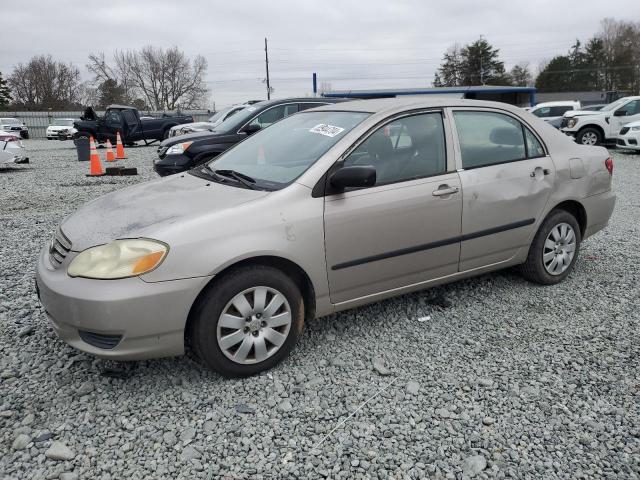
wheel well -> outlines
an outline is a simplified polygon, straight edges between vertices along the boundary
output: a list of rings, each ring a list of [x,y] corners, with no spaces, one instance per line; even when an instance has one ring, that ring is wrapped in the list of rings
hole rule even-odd
[[[304,270],[295,263],[282,257],[270,256],[259,256],[245,259],[227,267],[215,275],[203,288],[197,297],[190,309],[185,328],[185,337],[187,336],[193,319],[193,314],[196,306],[209,287],[209,286],[222,279],[230,273],[240,268],[254,265],[269,266],[278,269],[290,277],[296,284],[300,288],[304,303],[305,309],[305,321],[312,320],[315,316],[315,292],[312,282]]]
[[[578,134],[585,129],[590,128],[597,130],[598,130],[602,137],[602,141],[606,140],[605,139],[605,133],[603,129],[603,128],[598,125],[594,124],[589,124],[584,126],[579,129]]]
[[[586,230],[587,222],[587,216],[586,211],[582,205],[576,201],[571,200],[560,203],[553,209],[555,210],[559,209],[564,210],[573,215],[576,219],[578,223],[580,228],[581,236],[584,236]]]

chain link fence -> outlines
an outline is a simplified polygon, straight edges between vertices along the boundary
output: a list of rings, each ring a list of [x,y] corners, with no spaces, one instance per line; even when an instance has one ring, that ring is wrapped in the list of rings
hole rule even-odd
[[[0,111],[0,118],[16,118],[25,123],[29,130],[30,138],[46,138],[46,128],[57,118],[68,118],[79,119],[83,112],[81,111],[46,111],[42,112],[28,111]],[[178,112],[182,115],[190,115],[194,118],[194,122],[206,121],[213,113],[206,110],[187,110]],[[164,115],[169,115],[176,114],[173,112],[139,111],[140,116],[160,117]],[[103,116],[105,111],[95,111],[99,116]]]

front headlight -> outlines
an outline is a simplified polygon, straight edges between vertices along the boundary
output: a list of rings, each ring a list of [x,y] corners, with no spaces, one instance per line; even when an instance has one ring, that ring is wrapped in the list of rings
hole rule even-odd
[[[572,128],[577,124],[578,120],[577,118],[570,118],[567,123],[567,126],[570,128]]]
[[[75,257],[67,269],[68,275],[72,277],[81,277],[97,279],[116,279],[137,276],[149,272],[159,266],[167,255],[168,249],[167,245],[158,241],[149,239],[126,239],[114,241],[108,244],[90,248],[82,252]]]
[[[190,141],[188,142],[184,142],[173,145],[166,151],[167,155],[174,154],[181,154],[189,148],[189,146],[194,142]]]

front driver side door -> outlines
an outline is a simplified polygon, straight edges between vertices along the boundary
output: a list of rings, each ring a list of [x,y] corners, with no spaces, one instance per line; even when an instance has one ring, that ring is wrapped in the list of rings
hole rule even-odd
[[[442,111],[430,111],[400,117],[376,129],[345,158],[342,165],[374,165],[377,173],[376,185],[368,188],[353,189],[325,196],[324,218],[326,258],[331,301],[338,304],[420,283],[458,272],[459,242],[462,200],[459,178],[452,161],[453,156],[447,146]]]

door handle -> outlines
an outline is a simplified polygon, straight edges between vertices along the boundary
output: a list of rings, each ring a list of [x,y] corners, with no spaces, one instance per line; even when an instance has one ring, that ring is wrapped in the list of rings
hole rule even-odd
[[[543,175],[548,175],[552,172],[551,171],[550,169],[542,169],[541,167],[537,167],[530,173],[530,177],[535,178],[536,176],[536,172],[538,171],[542,171]]]
[[[454,186],[455,187],[449,187],[451,186],[444,184],[446,185],[440,185],[438,189],[433,191],[432,194],[434,196],[444,196],[454,194],[459,192],[459,188]]]

